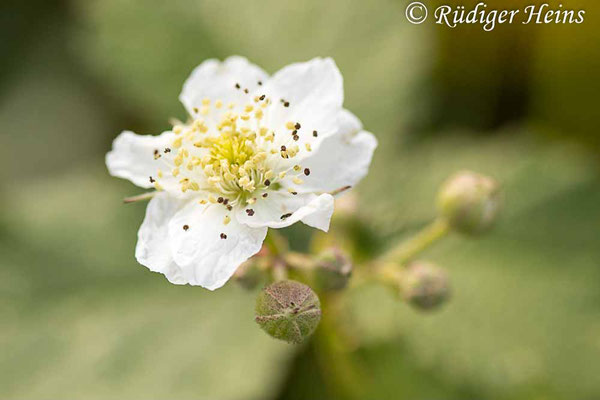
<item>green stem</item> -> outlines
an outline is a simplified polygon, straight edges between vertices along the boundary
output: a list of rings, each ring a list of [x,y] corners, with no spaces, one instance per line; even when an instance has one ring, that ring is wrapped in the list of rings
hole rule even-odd
[[[286,238],[273,229],[269,229],[264,243],[272,257],[271,275],[274,282],[285,280],[288,278],[288,272],[283,257],[288,251],[289,249],[288,243]]]
[[[272,270],[272,277],[274,282],[276,282],[283,281],[288,279],[288,272],[285,263],[282,262],[281,259],[275,259]]]
[[[330,293],[321,295],[322,316],[319,328],[315,334],[314,345],[318,365],[325,376],[329,377],[327,388],[332,398],[340,398],[347,399],[364,398],[364,390],[370,380],[367,373],[353,356],[350,349],[355,346],[350,345],[344,335],[344,330],[340,323],[343,316],[342,304],[340,303],[342,299],[339,294]]]
[[[406,264],[431,245],[445,236],[449,231],[449,226],[446,220],[438,218],[418,232],[417,234],[400,243],[393,248],[377,260],[371,270],[367,272],[364,280],[375,279],[386,285],[396,288],[401,277],[402,273],[402,269]]]
[[[288,247],[287,239],[275,230],[273,229],[269,229],[266,237],[264,243],[265,245],[273,256],[278,257],[284,254],[288,251]]]
[[[397,263],[402,265],[411,260],[435,242],[445,236],[449,231],[449,226],[446,220],[441,218],[438,218],[425,227],[414,236],[402,242],[385,255],[384,254],[383,260]]]

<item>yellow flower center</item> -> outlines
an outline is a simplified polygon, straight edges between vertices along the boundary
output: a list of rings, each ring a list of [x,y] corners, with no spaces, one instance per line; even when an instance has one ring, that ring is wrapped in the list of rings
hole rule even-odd
[[[264,125],[264,114],[272,103],[265,95],[255,97],[253,102],[246,104],[241,112],[234,112],[235,104],[230,104],[225,107],[219,100],[213,104],[206,98],[202,103],[202,107],[194,110],[194,119],[192,123],[174,126],[175,139],[171,143],[171,148],[164,149],[164,154],[155,149],[155,159],[161,159],[171,170],[171,175],[176,178],[182,192],[193,191],[199,192],[199,203],[219,203],[231,210],[234,205],[239,204],[245,206],[253,204],[262,197],[268,197],[267,190],[281,190],[284,179],[289,179],[295,185],[303,184],[302,175],[308,175],[310,171],[288,162],[300,153],[301,149],[297,144],[301,127],[300,122],[287,122],[285,130],[277,134],[284,135],[275,143],[275,132]],[[161,183],[164,175],[160,169],[156,179],[150,177],[157,190],[163,190]],[[289,195],[297,195],[296,191],[287,183]],[[310,144],[306,143],[302,151],[311,152]],[[312,136],[316,137],[316,131],[312,131]],[[254,210],[247,210],[252,216]]]

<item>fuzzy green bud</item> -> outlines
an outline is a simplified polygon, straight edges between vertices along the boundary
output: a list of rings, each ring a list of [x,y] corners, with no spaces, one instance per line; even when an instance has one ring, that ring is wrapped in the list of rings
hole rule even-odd
[[[274,283],[264,288],[259,294],[256,300],[255,311],[256,315],[255,319],[264,331],[274,338],[295,344],[301,343],[314,332],[320,320],[321,314],[320,302],[317,295],[310,287],[296,281],[287,280]]]
[[[438,208],[441,215],[447,219],[451,228],[464,234],[475,235],[485,232],[492,226],[496,219],[500,207],[499,186],[494,179],[469,171],[463,171],[452,176],[444,183],[438,195]]]
[[[349,258],[339,248],[330,248],[320,253],[316,261],[316,265],[314,271],[314,281],[318,289],[326,291],[339,290],[345,288],[351,275],[353,266]]]
[[[416,308],[423,310],[431,310],[443,304],[448,298],[450,294],[449,284],[447,275],[444,270],[430,263],[421,261],[417,261],[408,265],[402,272],[400,276],[400,286],[402,297],[410,304]]]

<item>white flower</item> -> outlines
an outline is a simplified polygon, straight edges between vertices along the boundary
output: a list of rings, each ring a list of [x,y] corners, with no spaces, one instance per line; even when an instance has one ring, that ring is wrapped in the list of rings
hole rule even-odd
[[[197,285],[213,290],[222,286],[242,262],[259,251],[268,229],[285,227],[299,221],[327,232],[333,209],[332,191],[355,184],[366,174],[377,142],[373,135],[362,130],[361,122],[343,107],[343,84],[341,75],[333,60],[319,58],[285,67],[270,77],[262,69],[235,55],[223,61],[207,60],[195,69],[184,85],[180,98],[191,117],[189,121],[157,136],[140,136],[126,130],[116,138],[105,160],[111,175],[128,179],[142,188],[154,188],[158,191],[148,205],[144,221],[138,233],[136,259],[151,270],[162,273],[173,283]]]

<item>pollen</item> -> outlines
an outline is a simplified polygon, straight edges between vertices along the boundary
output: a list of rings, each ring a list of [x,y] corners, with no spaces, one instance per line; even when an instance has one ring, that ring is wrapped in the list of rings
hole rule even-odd
[[[292,168],[295,172],[290,180],[297,185],[304,183],[300,176],[305,168],[297,164],[292,167],[288,162],[302,152],[299,144],[301,123],[297,121],[289,121],[284,124],[292,135],[277,135],[267,124],[270,118],[265,118],[270,109],[265,108],[273,102],[262,93],[242,104],[228,103],[226,108],[222,100],[202,99],[198,112],[188,124],[178,124],[172,130],[178,134],[171,143],[170,150],[158,163],[167,167],[173,177],[178,181],[181,193],[198,192],[202,194],[199,204],[221,204],[231,211],[236,205],[249,206],[266,198],[270,191],[286,192],[281,183]],[[244,87],[237,83],[233,89],[243,91]],[[302,145],[310,151],[310,143],[303,141]],[[232,217],[226,216],[223,221],[226,225]],[[210,119],[201,116],[214,112]],[[285,107],[290,104],[285,100],[280,101]],[[292,196],[298,194],[290,188],[289,192]],[[157,176],[163,179],[163,171]],[[162,155],[157,151],[155,157]]]
[[[183,138],[182,137],[178,137],[172,142],[172,146],[176,148],[177,148],[181,147]]]

